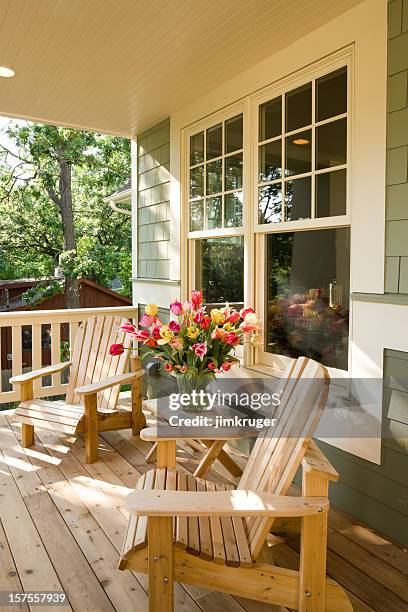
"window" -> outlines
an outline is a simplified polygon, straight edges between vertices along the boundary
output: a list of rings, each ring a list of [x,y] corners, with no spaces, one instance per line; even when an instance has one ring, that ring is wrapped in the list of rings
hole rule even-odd
[[[243,117],[242,113],[191,135],[189,145],[189,232],[242,227],[243,208]]]
[[[349,228],[277,233],[266,235],[266,308],[265,351],[291,357],[305,355],[313,358],[328,366],[346,370],[348,363],[348,344],[350,233]]]
[[[203,300],[207,307],[213,307],[228,302],[241,309],[244,301],[244,244],[242,236],[232,237],[210,238],[195,241],[196,256],[195,261],[196,267],[195,274],[196,288],[201,289],[203,293]]]
[[[258,111],[258,224],[267,224],[346,215],[347,153],[347,67],[343,67],[331,73],[282,94],[260,105]]]

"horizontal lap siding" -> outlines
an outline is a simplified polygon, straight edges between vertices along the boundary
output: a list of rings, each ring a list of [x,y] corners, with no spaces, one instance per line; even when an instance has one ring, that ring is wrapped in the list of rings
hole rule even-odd
[[[408,293],[408,0],[392,0],[388,6],[388,95],[387,108],[388,112],[387,149],[386,234],[385,287],[386,292],[395,293]]]
[[[408,545],[408,364],[408,353],[386,350],[384,362],[384,405],[383,409],[384,437],[382,443],[382,452],[381,465],[377,465],[321,442],[319,444],[325,454],[339,472],[341,477],[339,482],[330,487],[330,501],[355,517],[403,544]]]
[[[137,266],[138,278],[161,279],[168,279],[170,272],[169,245],[170,237],[170,121],[166,120],[153,128],[141,134],[138,138],[138,262]]]

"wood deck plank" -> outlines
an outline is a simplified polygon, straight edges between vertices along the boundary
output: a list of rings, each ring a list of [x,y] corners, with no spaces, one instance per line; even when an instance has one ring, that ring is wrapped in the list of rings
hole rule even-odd
[[[2,525],[0,521],[0,591],[15,591],[22,592],[22,587],[21,582],[18,575],[16,566]],[[2,612],[26,612],[29,608],[25,605],[1,606]]]

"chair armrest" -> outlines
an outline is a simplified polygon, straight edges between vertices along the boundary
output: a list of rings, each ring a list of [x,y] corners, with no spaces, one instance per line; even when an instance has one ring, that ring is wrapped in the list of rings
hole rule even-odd
[[[133,372],[118,375],[87,385],[75,388],[75,392],[81,395],[92,395],[114,386],[129,383],[134,379],[140,377],[144,374],[144,370],[138,370]]]
[[[329,503],[328,499],[323,497],[290,497],[245,490],[237,490],[206,492],[143,490],[137,490],[126,497],[126,505],[130,512],[139,516],[160,517],[189,516],[229,516],[305,517],[328,511]]]
[[[254,430],[242,430],[238,428],[233,428],[221,427],[217,428],[201,426],[200,427],[184,426],[183,428],[172,426],[163,425],[165,426],[149,427],[140,431],[140,437],[145,441],[155,442],[174,441],[181,439],[187,439],[214,440],[218,439],[223,440],[236,440],[255,436],[258,432]],[[196,433],[193,432],[189,433],[189,429],[196,430]]]
[[[33,371],[10,378],[9,382],[13,384],[23,384],[30,381],[40,378],[44,376],[54,374],[62,371],[71,365],[72,361],[68,361],[52,365]]]
[[[302,469],[307,472],[334,482],[339,481],[339,474],[327,459],[316,443],[312,440],[306,452],[302,461]]]

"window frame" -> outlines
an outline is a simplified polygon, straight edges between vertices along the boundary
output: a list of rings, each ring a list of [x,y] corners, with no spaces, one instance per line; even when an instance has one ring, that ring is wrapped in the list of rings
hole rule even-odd
[[[244,235],[244,303],[254,305],[262,325],[265,325],[265,273],[265,236],[270,233],[292,232],[347,227],[351,227],[352,195],[352,171],[354,104],[353,68],[354,60],[354,46],[350,45],[344,48],[244,97],[237,102],[221,109],[191,124],[182,130],[181,163],[182,177],[181,202],[184,252],[187,257],[185,268],[185,296],[195,287],[194,264],[196,252],[194,239]],[[266,224],[258,224],[258,185],[259,109],[260,105],[301,86],[312,81],[312,129],[347,116],[347,163],[329,169],[317,170],[314,175],[346,168],[346,215],[315,218]],[[189,227],[189,200],[190,136],[242,112],[243,119],[243,227],[223,228],[190,232]],[[347,67],[347,113],[320,121],[315,121],[315,81],[343,67]],[[267,352],[261,347],[253,347],[248,342],[244,347],[244,365],[270,373],[284,368],[292,358]],[[348,377],[351,366],[351,348],[352,312],[350,307],[348,361],[348,371],[328,367],[330,374],[338,379]],[[313,168],[315,161],[315,137],[312,141]],[[313,190],[311,206],[315,207],[315,195]],[[307,130],[308,125],[292,132]],[[285,138],[287,134],[283,131],[278,138]],[[263,273],[258,272],[262,261]],[[273,142],[272,137],[265,142]]]
[[[196,122],[184,130],[184,161],[183,199],[184,203],[183,212],[185,216],[185,222],[187,239],[201,238],[223,236],[232,236],[243,235],[247,214],[245,193],[248,193],[246,186],[248,170],[246,162],[246,157],[247,145],[246,138],[247,106],[244,100],[238,102],[218,111]],[[190,231],[190,200],[189,196],[190,190],[189,179],[190,169],[203,165],[205,175],[206,164],[221,159],[222,161],[222,179],[224,182],[225,159],[243,152],[243,175],[242,188],[239,190],[223,190],[216,194],[207,195],[204,187],[204,204],[206,198],[216,196],[221,194],[224,199],[226,194],[232,193],[235,191],[242,191],[243,195],[242,226],[198,230]],[[235,117],[241,113],[243,116],[243,147],[231,153],[224,153],[220,156],[207,160],[205,158],[205,143],[206,139],[204,134],[204,162],[190,166],[190,137],[197,133],[201,132]],[[223,138],[222,143],[224,152],[225,136],[225,129],[223,129]],[[224,215],[225,204],[223,202],[222,213]]]

